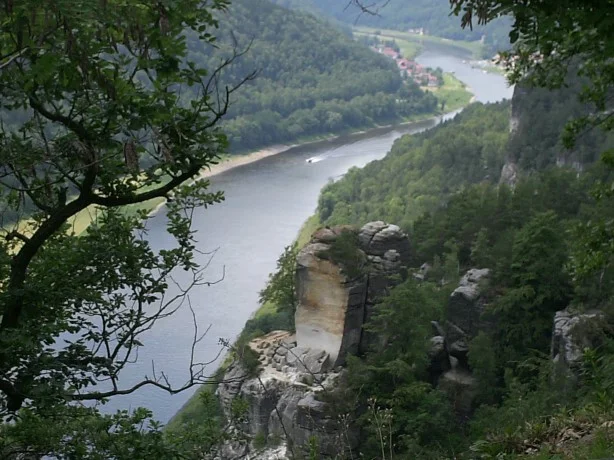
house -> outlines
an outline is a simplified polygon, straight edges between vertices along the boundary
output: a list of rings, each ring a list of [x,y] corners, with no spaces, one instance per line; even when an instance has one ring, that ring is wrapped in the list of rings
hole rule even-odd
[[[399,53],[393,49],[389,47],[385,47],[381,53],[393,59],[397,59],[399,57]]]
[[[399,69],[404,70],[411,68],[411,62],[408,60],[404,58],[402,58],[397,60],[397,64],[399,68]]]

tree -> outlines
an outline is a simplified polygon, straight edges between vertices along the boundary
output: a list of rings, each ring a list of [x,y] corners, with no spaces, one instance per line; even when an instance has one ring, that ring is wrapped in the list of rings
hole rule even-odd
[[[568,254],[561,225],[556,214],[552,210],[536,215],[523,226],[515,235],[513,246],[513,254],[510,266],[509,285],[502,297],[497,300],[494,310],[498,316],[499,330],[498,343],[507,351],[499,356],[506,356],[505,365],[513,361],[517,362],[525,358],[531,349],[547,352],[550,346],[550,335],[554,313],[568,305],[571,293],[568,277],[564,270]]]
[[[574,137],[589,126],[600,125],[607,130],[614,128],[614,120],[609,110],[612,104],[611,88],[614,83],[614,20],[608,13],[614,6],[614,1],[590,2],[576,0],[533,2],[521,2],[514,0],[451,0],[452,11],[461,17],[461,27],[472,27],[474,22],[485,24],[500,16],[508,15],[514,18],[510,39],[515,48],[503,56],[511,73],[509,78],[515,83],[525,79],[537,86],[553,88],[563,86],[569,70],[579,65],[578,73],[587,80],[581,98],[594,106],[594,110],[578,119],[569,126],[567,144],[572,146]]]
[[[103,402],[114,396],[129,394],[147,385],[177,393],[203,380],[204,365],[191,361],[189,381],[174,388],[164,374],[151,374],[133,386],[121,387],[118,375],[140,348],[139,336],[183,305],[189,305],[189,288],[207,282],[194,257],[197,247],[190,224],[193,209],[222,201],[222,192],[208,192],[208,182],[196,180],[202,169],[214,164],[228,143],[217,125],[227,109],[230,95],[252,75],[247,76],[231,87],[218,86],[220,74],[241,54],[236,52],[209,73],[186,58],[187,35],[213,44],[214,12],[227,8],[228,0],[172,0],[146,3],[123,0],[93,2],[86,0],[27,0],[22,2],[4,1],[0,10],[0,172],[0,203],[12,225],[5,225],[0,245],[0,317],[0,416],[26,420],[51,420],[60,414],[79,415],[76,405],[84,401]],[[169,198],[168,231],[175,239],[175,247],[155,252],[143,237],[146,212],[127,212],[124,206],[144,204],[153,198]],[[77,235],[69,223],[81,212],[95,209],[99,217],[82,236]],[[192,282],[168,292],[176,268],[192,273]],[[42,451],[29,449],[26,440],[18,440],[25,452],[38,455],[65,455],[47,443]],[[83,440],[84,446],[97,446],[71,431],[61,439]],[[141,423],[148,415],[132,419],[126,414],[120,423]],[[87,410],[87,417],[97,417],[97,410]],[[86,458],[92,450],[86,449],[78,458]],[[195,342],[199,333],[195,323]]]
[[[269,275],[269,279],[266,286],[260,293],[260,303],[263,304],[269,302],[276,306],[277,311],[286,311],[293,315],[297,306],[297,299],[295,283],[296,259],[298,251],[297,242],[293,244],[285,247],[284,251],[277,261],[277,271]]]

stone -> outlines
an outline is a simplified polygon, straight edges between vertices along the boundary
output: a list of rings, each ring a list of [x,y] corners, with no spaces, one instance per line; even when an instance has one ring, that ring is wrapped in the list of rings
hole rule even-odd
[[[468,370],[460,368],[454,367],[442,375],[439,381],[438,388],[442,391],[446,393],[451,400],[455,411],[458,415],[464,419],[468,418],[473,409],[473,402],[478,391],[478,383]]]
[[[351,322],[357,322],[353,316],[362,318],[363,299],[366,288],[366,276],[350,282],[343,272],[342,267],[330,260],[320,258],[319,254],[330,247],[321,243],[313,243],[304,247],[297,256],[297,266],[296,277],[298,304],[295,319],[297,343],[302,347],[323,349],[330,354],[332,360],[336,361],[341,354],[344,337],[348,340],[357,341],[356,334],[345,335],[346,329],[346,318]],[[346,344],[345,348],[357,348],[359,344]]]
[[[433,329],[433,334],[436,336],[445,336],[445,332],[441,325],[440,325],[438,321],[431,321],[432,331]]]
[[[282,345],[283,346],[278,347],[276,351],[276,354],[280,356],[286,356],[288,352],[289,349],[286,347]]]
[[[516,185],[519,179],[520,171],[518,167],[515,163],[511,161],[507,161],[502,168],[500,177],[499,184],[506,185],[513,189]]]
[[[446,337],[450,350],[451,344],[462,338],[467,342],[473,338],[482,330],[489,330],[492,324],[492,318],[485,318],[485,303],[482,298],[482,293],[490,275],[490,269],[471,269],[461,279],[458,286],[451,295],[446,308]]]
[[[327,371],[332,367],[329,354],[322,350],[309,350],[302,358],[302,359],[297,365],[298,371],[305,371],[311,374],[320,374]]]
[[[441,373],[448,371],[451,367],[447,350],[446,351],[445,338],[442,336],[435,336],[430,339],[431,345],[428,353],[430,361],[429,370],[432,376],[432,380],[436,381]]]
[[[605,315],[602,311],[597,310],[593,310],[585,312],[574,312],[568,308],[560,311],[556,312],[553,322],[553,327],[551,351],[552,359],[560,366],[567,370],[574,371],[581,363],[585,349],[595,348],[603,336],[603,330],[607,323]]]
[[[366,224],[358,232],[359,251],[364,252],[368,267],[366,274],[349,280],[339,265],[332,261],[322,257],[330,248],[330,244],[335,241],[335,236],[347,231],[349,227],[336,227],[321,229],[313,235],[311,242],[301,250],[297,257],[297,267],[296,276],[298,303],[295,319],[296,335],[297,344],[301,347],[324,350],[329,354],[332,366],[344,364],[347,354],[354,354],[366,349],[373,340],[363,330],[364,323],[372,314],[372,310],[380,297],[386,294],[395,283],[393,275],[404,275],[404,268],[409,260],[410,246],[408,236],[397,226],[378,221]]]

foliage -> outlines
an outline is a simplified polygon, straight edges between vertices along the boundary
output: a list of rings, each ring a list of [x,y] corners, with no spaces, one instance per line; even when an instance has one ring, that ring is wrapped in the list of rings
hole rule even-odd
[[[491,57],[496,51],[509,49],[509,33],[511,21],[507,18],[503,18],[487,26],[464,30],[459,27],[458,19],[449,15],[450,3],[444,0],[403,0],[383,1],[377,0],[369,2],[333,0],[275,0],[278,4],[294,8],[304,9],[313,13],[324,15],[350,25],[359,25],[387,29],[405,30],[412,29],[424,29],[425,33],[449,39],[474,41],[481,40],[483,36],[487,47],[486,57]],[[361,5],[370,8],[371,13],[362,13]]]
[[[426,262],[432,264],[427,279],[437,281],[435,285],[413,282],[399,294],[383,299],[378,311],[389,313],[385,322],[373,326],[383,342],[383,348],[361,360],[351,360],[349,385],[359,397],[358,407],[367,410],[369,397],[376,401],[376,411],[391,411],[395,454],[413,458],[445,458],[473,446],[466,458],[518,455],[527,449],[526,443],[553,436],[569,424],[568,410],[580,414],[593,404],[602,421],[608,418],[611,360],[610,350],[599,350],[600,357],[581,379],[582,391],[570,392],[571,382],[554,373],[549,356],[554,312],[572,304],[579,310],[596,306],[608,309],[614,294],[611,281],[609,240],[604,232],[578,234],[591,221],[609,222],[614,216],[608,186],[612,172],[601,163],[584,163],[584,174],[562,167],[548,167],[556,161],[541,161],[535,171],[520,178],[513,188],[496,184],[498,176],[479,180],[479,163],[486,150],[479,148],[484,136],[473,138],[466,155],[452,156],[459,151],[455,137],[489,124],[499,113],[499,162],[511,147],[502,106],[468,108],[466,118],[461,117],[428,133],[398,142],[388,157],[365,168],[365,172],[355,171],[325,189],[320,201],[319,215],[337,223],[377,218],[402,223],[411,232],[414,251],[413,267]],[[482,297],[492,324],[469,343],[469,364],[479,384],[475,402],[479,407],[469,427],[451,426],[456,420],[448,401],[430,385],[431,376],[425,375],[426,358],[424,345],[431,332],[427,320],[441,319],[437,310],[446,303],[439,280],[452,279],[472,267],[492,269],[491,282]],[[431,187],[433,200],[418,217],[415,208],[407,206],[407,190],[439,168],[442,188]],[[382,457],[381,431],[371,424],[374,419],[363,416],[362,425],[368,435],[360,447],[373,456]],[[387,340],[397,330],[407,348],[396,348],[397,342]],[[419,305],[431,313],[415,312],[403,303]],[[559,417],[556,425],[545,422],[550,416]],[[513,136],[519,137],[528,136],[527,131],[516,131]],[[424,339],[412,335],[421,326]],[[423,294],[418,298],[413,290],[417,285]],[[544,159],[552,158],[554,149],[544,154]],[[407,428],[407,436],[395,423]],[[608,337],[607,327],[600,335]],[[555,123],[562,130],[563,121]],[[556,135],[549,142],[558,142]]]
[[[370,408],[358,419],[366,431],[367,437],[361,445],[361,452],[368,456],[379,458],[389,458],[388,449],[393,448],[395,452],[418,456],[432,449],[432,458],[437,458],[438,440],[453,431],[454,419],[448,399],[425,382],[428,363],[427,353],[431,334],[431,321],[440,317],[442,305],[447,293],[428,283],[419,284],[411,278],[391,290],[390,294],[377,305],[373,319],[368,328],[381,340],[364,360],[354,359],[350,361],[347,383],[350,393],[358,398],[357,408]],[[377,422],[382,416],[385,420],[384,424]],[[382,457],[382,447],[387,453]],[[390,437],[391,441],[382,439]]]
[[[131,413],[125,410],[112,415],[100,415],[96,409],[71,406],[64,406],[53,412],[53,423],[49,423],[48,414],[26,409],[22,411],[16,423],[0,425],[0,452],[3,458],[15,458],[52,456],[61,459],[70,459],[74,458],[100,460],[112,458],[135,459],[146,459],[157,457],[172,459],[189,458],[198,458],[183,455],[182,451],[166,439],[160,429],[160,425],[151,419],[151,413],[144,409],[138,409]]]
[[[438,104],[434,96],[421,91],[416,85],[404,85],[397,68],[392,60],[373,52],[330,25],[307,14],[281,8],[265,0],[235,0],[227,14],[220,15],[220,30],[216,35],[218,48],[214,51],[194,40],[190,41],[189,56],[206,67],[213,67],[235,47],[250,50],[220,75],[221,81],[231,84],[252,71],[258,71],[258,78],[249,83],[249,90],[234,94],[231,107],[223,125],[233,152],[242,151],[278,143],[288,143],[301,138],[309,138],[372,126],[379,123],[389,123],[408,116],[435,113]]]
[[[277,271],[269,275],[269,279],[266,286],[260,293],[260,304],[271,303],[276,306],[277,311],[286,311],[293,315],[296,309],[297,303],[297,298],[295,284],[296,259],[298,251],[297,242],[292,245],[285,247],[283,252],[277,261]]]
[[[218,25],[214,15],[227,7],[226,0],[179,0],[142,4],[121,0],[97,1],[4,1],[0,12],[0,164],[2,183],[0,206],[18,218],[27,212],[30,217],[27,227],[5,228],[0,245],[0,285],[0,418],[14,420],[0,427],[8,456],[16,451],[61,458],[176,458],[181,450],[165,440],[146,409],[101,416],[99,406],[114,396],[129,394],[148,384],[175,393],[191,387],[203,379],[203,368],[193,362],[186,363],[190,377],[184,386],[172,387],[164,373],[148,375],[131,387],[121,383],[122,369],[133,360],[142,344],[141,334],[185,304],[189,289],[205,282],[195,258],[196,244],[190,224],[195,207],[212,205],[224,199],[221,192],[208,192],[208,181],[189,182],[205,167],[215,163],[228,144],[217,125],[228,108],[228,97],[246,81],[245,76],[224,89],[217,85],[218,68],[230,65],[234,55],[207,70],[189,58],[187,34],[209,47],[215,41],[211,33]],[[120,208],[170,196],[167,230],[172,238],[165,250],[155,251],[145,239],[146,214],[142,212],[125,214]],[[101,210],[101,219],[79,238],[70,231],[68,220],[92,206]],[[184,269],[192,281],[170,292],[171,272]],[[200,335],[195,323],[195,342]]]
[[[322,222],[330,225],[351,223],[359,225],[371,220],[383,220],[399,224],[406,230],[410,230],[413,220],[425,212],[436,208],[462,185],[497,179],[504,161],[505,146],[508,136],[509,104],[503,103],[491,105],[473,104],[450,121],[431,131],[411,136],[405,136],[395,142],[391,151],[383,160],[374,161],[362,169],[352,169],[342,179],[326,186],[319,199],[319,214]]]
[[[321,258],[328,259],[341,266],[342,272],[351,279],[356,278],[364,274],[365,257],[363,252],[359,248],[358,233],[352,229],[346,229],[339,234],[330,245],[329,249],[318,252],[317,256]]]
[[[596,162],[602,153],[614,147],[614,133],[599,129],[586,129],[576,135],[572,149],[565,142],[563,134],[566,125],[570,120],[585,116],[593,110],[591,106],[578,97],[589,80],[577,76],[577,65],[569,70],[563,87],[559,89],[551,89],[531,86],[530,82],[524,81],[518,83],[512,100],[514,133],[511,137],[507,150],[508,157],[524,170],[541,170],[556,164],[563,164],[580,168],[584,165]]]

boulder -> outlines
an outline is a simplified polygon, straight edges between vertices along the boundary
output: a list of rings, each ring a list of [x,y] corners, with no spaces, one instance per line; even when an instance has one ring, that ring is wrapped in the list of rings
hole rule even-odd
[[[445,343],[445,338],[442,336],[437,336],[430,338],[431,345],[428,353],[430,361],[429,370],[431,374],[433,382],[436,382],[439,376],[450,369],[450,362]]]
[[[405,264],[409,263],[410,254],[410,244],[406,234],[396,225],[388,224],[381,221],[368,223],[361,228],[358,234],[360,246],[368,255],[384,257],[388,251],[394,251],[398,255],[400,263]]]
[[[438,388],[446,393],[451,400],[456,414],[463,419],[468,418],[473,410],[473,401],[478,392],[478,382],[467,369],[460,366],[453,366],[452,369],[444,373],[439,380]]]
[[[605,314],[598,310],[593,310],[585,312],[574,312],[568,308],[556,313],[554,318],[551,351],[552,360],[566,370],[574,371],[577,367],[581,363],[585,349],[597,347],[599,342],[603,337],[604,330],[607,324]]]
[[[492,328],[493,320],[485,314],[485,303],[482,294],[490,275],[490,269],[470,269],[461,279],[458,286],[451,295],[446,308],[446,319],[445,334],[448,352],[460,361],[461,365],[467,366],[468,343],[481,331],[487,331]]]

